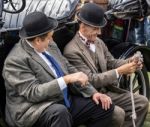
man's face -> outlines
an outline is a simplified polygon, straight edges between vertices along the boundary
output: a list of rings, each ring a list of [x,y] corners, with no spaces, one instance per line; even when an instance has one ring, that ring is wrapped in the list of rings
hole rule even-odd
[[[96,40],[97,36],[101,34],[101,29],[98,27],[94,27],[84,24],[83,28],[84,30],[83,29],[84,33],[84,36],[89,40],[94,42]]]
[[[44,52],[48,47],[49,43],[52,43],[53,41],[52,37],[53,33],[54,32],[49,32],[45,38],[43,39],[38,37],[36,44],[36,50],[39,52]]]

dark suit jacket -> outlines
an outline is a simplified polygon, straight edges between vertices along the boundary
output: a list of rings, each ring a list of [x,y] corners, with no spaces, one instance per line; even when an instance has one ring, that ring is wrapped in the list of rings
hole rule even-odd
[[[49,106],[53,103],[63,99],[62,91],[61,91],[55,76],[43,59],[35,52],[33,48],[28,45],[25,40],[19,40],[21,41],[17,44],[15,46],[10,53],[6,59],[3,70],[3,76],[5,81],[6,93],[6,120],[9,125],[13,126],[28,127],[33,125],[45,108]],[[69,64],[68,62],[61,54],[55,43],[49,45],[48,52],[53,55],[60,64],[65,74],[72,73],[77,71],[74,67]],[[72,89],[76,89],[76,91],[80,92],[84,97],[88,97],[92,96],[95,91],[96,93],[96,90],[90,85],[86,86],[88,87],[83,88],[74,84]]]
[[[76,35],[71,42],[67,44],[64,50],[64,55],[72,65],[74,65],[78,70],[82,71],[87,74],[92,85],[94,85],[95,88],[99,88],[112,85],[112,84],[116,84],[118,81],[117,76],[115,70],[115,68],[120,66],[126,63],[128,61],[120,59],[115,59],[108,50],[106,46],[103,42],[103,41],[97,38],[96,42],[95,43],[96,47],[96,51],[95,54],[97,55],[98,65],[96,65],[92,58],[92,57],[88,50],[89,50],[84,43],[82,43],[80,39],[78,34],[76,34]],[[101,70],[101,72],[99,72],[98,68],[102,69]]]

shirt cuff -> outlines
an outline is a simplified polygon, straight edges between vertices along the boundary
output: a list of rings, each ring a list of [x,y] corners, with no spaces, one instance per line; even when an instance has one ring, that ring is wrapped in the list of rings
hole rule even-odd
[[[119,78],[119,74],[116,68],[115,70],[117,78]]]
[[[63,78],[64,77],[61,77],[57,79],[58,83],[59,86],[61,90],[62,90],[67,87],[67,86]]]

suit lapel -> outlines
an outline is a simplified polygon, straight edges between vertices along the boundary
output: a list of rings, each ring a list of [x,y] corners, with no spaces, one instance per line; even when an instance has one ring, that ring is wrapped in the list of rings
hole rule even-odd
[[[90,53],[88,51],[87,47],[83,44],[78,35],[77,33],[75,39],[75,40],[79,48],[82,52],[82,53],[84,56],[88,61],[91,65],[96,72],[97,70],[97,69],[92,58],[91,57]]]
[[[33,48],[29,46],[25,40],[23,40],[22,43],[22,45],[28,54],[31,55],[32,59],[33,59],[42,66],[45,70],[46,71],[52,76],[55,78],[56,78],[56,77],[53,72],[42,58],[35,52]]]
[[[58,55],[58,51],[59,53],[58,48],[55,47],[57,46],[53,46],[53,43],[50,47],[49,45],[48,51],[55,59],[58,63],[62,69],[64,73],[64,74],[68,74],[68,73],[65,67],[64,62],[63,60],[62,62],[62,56],[60,55]]]
[[[103,49],[99,43],[98,39],[95,43],[96,47],[96,52],[95,52],[97,55],[98,62],[101,70],[102,72],[106,71],[107,67],[106,66],[106,61],[104,57],[105,57],[103,51]]]
[[[33,54],[32,57],[35,61],[39,63],[45,70],[55,78],[56,78],[55,74],[53,72],[43,59],[37,54]]]

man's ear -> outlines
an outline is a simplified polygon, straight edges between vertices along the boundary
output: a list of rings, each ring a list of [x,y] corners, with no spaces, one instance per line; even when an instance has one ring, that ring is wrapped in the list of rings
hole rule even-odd
[[[33,42],[37,45],[40,45],[41,41],[41,38],[37,37],[36,37],[34,41],[36,42]]]
[[[81,22],[80,25],[79,29],[81,30],[79,31],[83,31],[81,32],[85,31],[85,27],[84,23]]]
[[[84,27],[84,23],[81,22],[80,24],[80,28],[83,29]]]

